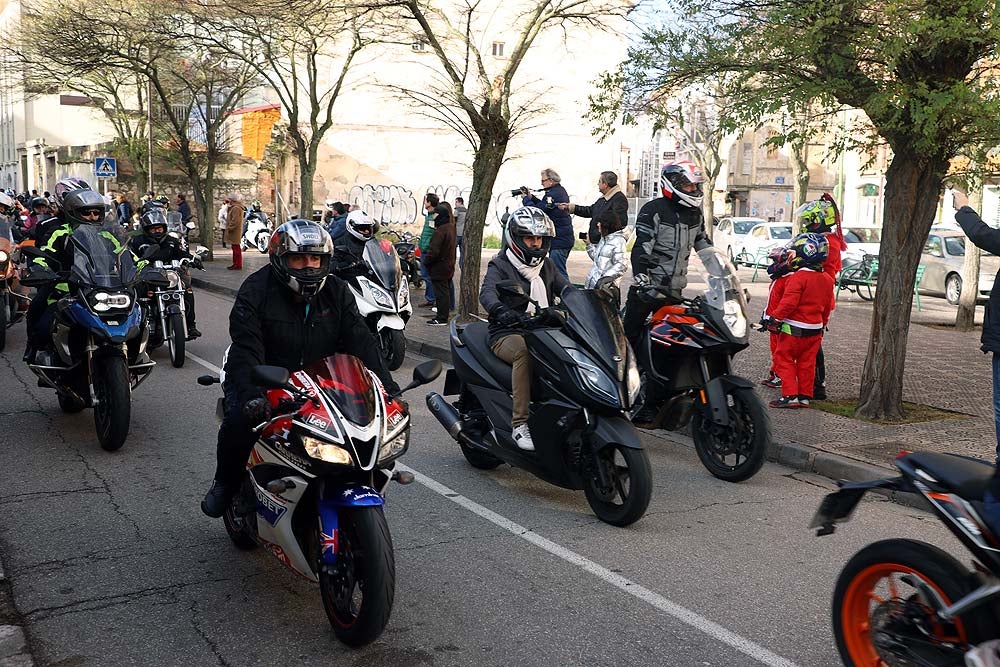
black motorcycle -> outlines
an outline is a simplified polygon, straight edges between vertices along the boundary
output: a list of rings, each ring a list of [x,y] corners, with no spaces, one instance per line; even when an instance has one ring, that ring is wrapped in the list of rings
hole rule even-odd
[[[528,423],[537,451],[519,450],[512,437],[511,368],[489,349],[487,324],[478,322],[459,329],[454,320],[451,325],[451,349],[454,368],[447,372],[444,393],[460,397],[453,405],[433,391],[427,395],[427,405],[457,443],[468,462],[478,469],[492,469],[505,462],[524,469],[554,485],[573,490],[583,490],[592,509],[601,520],[616,526],[627,526],[642,517],[650,501],[652,488],[650,465],[636,430],[624,415],[639,391],[639,374],[624,335],[619,315],[609,301],[591,290],[566,289],[561,297],[566,319],[564,326],[548,326],[546,315],[535,315],[525,325],[524,338],[535,365],[532,392],[532,412]],[[528,299],[521,286],[511,282],[497,285],[509,300]]]
[[[412,234],[405,231],[400,233],[388,228],[385,232],[395,238],[394,247],[399,259],[403,271],[407,276],[411,287],[418,289],[422,287],[423,283],[420,267],[420,260],[417,249],[417,245]]]
[[[757,473],[763,465],[771,438],[769,417],[751,382],[732,373],[732,356],[748,347],[747,303],[739,279],[727,256],[713,246],[699,252],[707,288],[702,295],[675,305],[664,306],[652,314],[647,324],[637,353],[651,376],[643,378],[643,401],[652,400],[659,410],[650,428],[677,431],[690,424],[696,451],[703,465],[716,477],[731,482],[743,481]]]
[[[810,525],[820,537],[834,533],[837,524],[848,521],[863,495],[870,490],[915,493],[924,498],[938,517],[974,556],[973,572],[940,548],[914,540],[892,539],[872,543],[852,557],[837,579],[832,608],[834,635],[844,666],[853,667],[884,665],[922,667],[963,667],[965,652],[974,644],[1000,636],[1000,535],[995,521],[992,526],[985,521],[984,495],[994,475],[994,466],[984,461],[956,455],[923,452],[901,453],[894,462],[902,475],[892,478],[842,484],[840,490],[826,496]]]

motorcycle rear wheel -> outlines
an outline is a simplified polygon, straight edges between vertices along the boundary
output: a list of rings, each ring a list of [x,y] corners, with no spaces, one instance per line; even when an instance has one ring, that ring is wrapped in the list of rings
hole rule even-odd
[[[697,454],[703,464],[713,476],[728,482],[741,482],[755,475],[763,465],[771,438],[769,418],[762,402],[752,388],[736,387],[728,391],[733,403],[729,406],[730,427],[726,434],[719,433],[715,425],[700,412],[696,412],[692,419],[692,434]]]
[[[943,623],[922,600],[916,587],[903,581],[902,577],[915,578],[928,585],[949,605],[975,589],[970,574],[963,565],[941,549],[924,543],[905,539],[890,539],[874,543],[859,551],[845,566],[837,580],[832,607],[833,629],[838,650],[846,667],[868,667],[874,665],[909,664],[886,650],[876,646],[873,637],[884,635],[890,640],[897,640],[906,645],[908,636],[902,630],[911,626],[922,643],[928,640],[943,644],[942,651],[949,651],[948,643],[957,646],[953,649],[955,664],[961,664],[965,644],[974,644],[991,636],[986,619],[991,615],[980,610],[971,612],[951,623]],[[928,635],[916,631],[917,623]],[[915,648],[919,643],[913,642],[908,648]]]
[[[173,367],[178,368],[183,367],[185,360],[185,354],[186,336],[183,317],[182,313],[173,313],[169,315],[168,326],[168,344],[170,359]]]
[[[93,368],[94,391],[98,400],[94,410],[96,431],[101,447],[107,451],[115,451],[123,446],[130,429],[130,399],[131,385],[125,358],[121,356],[108,356],[94,361]]]
[[[646,451],[614,444],[607,446],[597,454],[599,465],[605,466],[605,470],[612,483],[612,488],[602,488],[596,472],[591,471],[584,482],[584,493],[591,508],[599,519],[609,524],[621,527],[627,526],[642,518],[651,500],[652,486],[651,468]]]
[[[355,507],[342,509],[339,519],[337,564],[321,568],[319,577],[322,601],[335,635],[343,643],[352,647],[360,647],[371,643],[381,635],[389,620],[394,599],[395,579],[395,567],[393,546],[387,523],[380,507]]]

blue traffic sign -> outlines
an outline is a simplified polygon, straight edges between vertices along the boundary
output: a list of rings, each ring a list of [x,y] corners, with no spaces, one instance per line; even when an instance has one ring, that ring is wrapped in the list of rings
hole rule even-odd
[[[115,158],[105,157],[99,157],[95,159],[95,175],[99,178],[115,178],[117,175],[117,167]]]
[[[781,176],[777,176],[779,177],[775,177],[775,184],[785,184],[785,177]]]

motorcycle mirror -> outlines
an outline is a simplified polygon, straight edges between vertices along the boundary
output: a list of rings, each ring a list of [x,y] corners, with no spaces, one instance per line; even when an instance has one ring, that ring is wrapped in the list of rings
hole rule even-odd
[[[285,388],[289,381],[289,371],[283,367],[263,365],[258,365],[253,368],[251,372],[251,379],[258,385],[269,388]]]
[[[195,249],[195,254],[201,257],[207,256],[209,253],[209,249],[202,245],[198,245]]]
[[[532,301],[525,291],[522,285],[515,281],[502,281],[497,284],[497,289],[499,293],[506,297],[507,305],[517,309],[525,306]]]
[[[196,227],[195,223],[193,221],[189,221],[186,225],[186,228],[189,229],[195,229]]]
[[[146,268],[140,275],[139,281],[153,287],[168,287],[170,282],[162,270]]]
[[[47,269],[39,268],[31,271],[28,275],[21,278],[19,283],[27,287],[39,287],[57,280],[57,275]]]
[[[46,258],[45,254],[37,248],[33,246],[22,246],[20,250],[21,250],[22,255],[29,257],[36,258],[34,257]]]
[[[413,371],[413,381],[422,385],[427,384],[437,379],[442,371],[442,365],[440,361],[436,360],[430,360],[416,366]]]
[[[149,244],[143,246],[142,259],[148,259],[154,256],[158,252],[159,248],[159,244]]]
[[[210,386],[217,383],[220,383],[220,379],[216,376],[208,375],[198,376],[197,380],[198,384],[204,386]]]

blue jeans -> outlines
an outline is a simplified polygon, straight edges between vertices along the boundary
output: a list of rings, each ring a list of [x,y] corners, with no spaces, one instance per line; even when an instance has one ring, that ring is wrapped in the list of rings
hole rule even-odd
[[[435,302],[435,297],[433,287],[428,272],[424,263],[423,254],[420,259],[420,266],[421,274],[425,287],[425,297],[426,301],[433,303]]]
[[[1000,466],[1000,354],[993,353],[992,358],[993,380],[993,403],[995,428],[997,436],[997,462]]]
[[[550,258],[559,272],[568,279],[567,262],[570,249],[552,249],[549,253]]]

